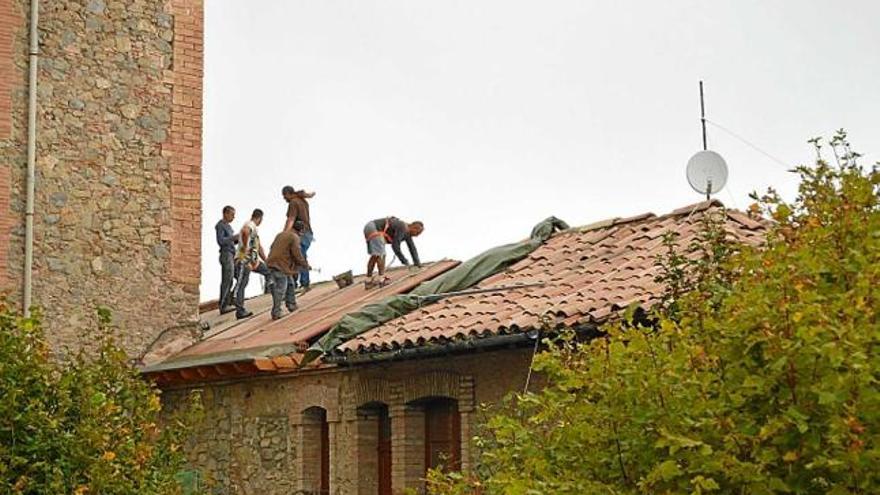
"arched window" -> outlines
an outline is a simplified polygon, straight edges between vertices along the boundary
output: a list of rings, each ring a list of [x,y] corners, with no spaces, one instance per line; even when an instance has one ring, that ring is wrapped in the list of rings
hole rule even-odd
[[[326,410],[320,407],[311,407],[303,411],[302,432],[303,443],[301,447],[301,451],[303,466],[303,490],[308,493],[323,494],[330,494],[329,477],[329,427],[327,421]]]
[[[357,418],[358,452],[357,456],[358,468],[358,493],[363,494],[391,495],[391,464],[392,460],[391,439],[391,422],[387,405],[380,403],[370,403],[357,409]]]

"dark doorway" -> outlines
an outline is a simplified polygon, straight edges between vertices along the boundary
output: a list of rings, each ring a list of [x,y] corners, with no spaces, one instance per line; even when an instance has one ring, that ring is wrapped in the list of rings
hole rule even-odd
[[[373,402],[360,406],[357,410],[357,441],[358,495],[391,495],[392,464],[391,423],[388,406],[380,402]]]
[[[377,443],[378,477],[378,491],[379,495],[391,495],[391,481],[392,477],[391,473],[392,459],[391,434],[391,420],[389,415],[387,406],[382,405],[379,409],[378,420],[378,439]]]
[[[310,407],[303,412],[303,443],[301,447],[305,490],[310,493],[330,494],[329,472],[330,464],[329,454],[330,450],[329,427],[325,409],[318,407]]]
[[[320,475],[320,493],[325,494],[330,494],[329,471],[330,467],[329,462],[329,425],[326,420],[326,414],[321,423],[321,432]]]
[[[460,417],[457,401],[451,399],[439,398],[424,402],[425,420],[425,462],[426,470],[439,467],[446,471],[460,471],[461,449],[461,438]]]

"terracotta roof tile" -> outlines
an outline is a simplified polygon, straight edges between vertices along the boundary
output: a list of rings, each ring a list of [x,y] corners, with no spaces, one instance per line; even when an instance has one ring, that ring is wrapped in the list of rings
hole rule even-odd
[[[491,288],[496,286],[541,283],[545,285],[504,291],[455,296],[445,299],[373,329],[340,346],[341,352],[371,352],[464,338],[475,338],[531,329],[538,325],[543,314],[548,311],[556,315],[559,322],[567,325],[604,321],[620,309],[636,302],[648,307],[654,304],[661,288],[655,280],[658,270],[654,259],[665,250],[662,240],[665,233],[671,230],[679,233],[679,244],[685,246],[698,234],[702,217],[710,210],[718,210],[722,205],[714,200],[681,208],[663,216],[649,214],[603,221],[559,233],[526,258],[504,271],[481,282],[476,288]],[[733,237],[748,244],[760,244],[767,224],[752,219],[740,212],[730,211],[726,228]]]

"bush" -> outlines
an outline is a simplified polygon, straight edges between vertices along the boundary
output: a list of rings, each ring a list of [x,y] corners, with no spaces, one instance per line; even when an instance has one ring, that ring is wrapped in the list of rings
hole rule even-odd
[[[683,258],[674,248],[660,261],[669,292],[650,318],[608,326],[606,336],[584,343],[565,333],[537,357],[535,368],[546,375],[549,385],[539,392],[515,395],[485,423],[478,444],[483,449],[476,470],[466,477],[430,473],[429,485],[434,493],[561,493],[646,494],[705,493],[768,494],[777,493],[822,494],[880,493],[880,322],[877,315],[880,296],[880,172],[860,167],[842,132],[831,141],[836,163],[830,165],[820,157],[815,166],[796,168],[801,180],[798,197],[789,204],[771,190],[752,207],[774,219],[765,246],[756,250],[726,242],[719,221],[708,221],[701,242],[691,246],[697,256]]]
[[[180,493],[180,488],[174,477],[185,461],[180,445],[187,430],[188,416],[180,415],[160,423],[159,390],[142,379],[137,370],[127,363],[126,356],[109,337],[109,314],[100,312],[102,324],[97,333],[98,348],[93,353],[79,352],[65,362],[50,359],[50,351],[41,328],[39,315],[29,318],[18,317],[4,302],[0,302],[0,462],[0,493],[29,494],[157,494]]]

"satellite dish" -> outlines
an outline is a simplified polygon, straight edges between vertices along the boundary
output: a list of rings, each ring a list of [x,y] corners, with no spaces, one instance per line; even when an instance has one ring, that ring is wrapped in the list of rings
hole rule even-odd
[[[704,150],[698,152],[690,158],[687,164],[686,171],[687,179],[691,187],[697,192],[709,196],[720,191],[726,184],[728,176],[728,169],[725,160],[717,153],[713,151]]]

